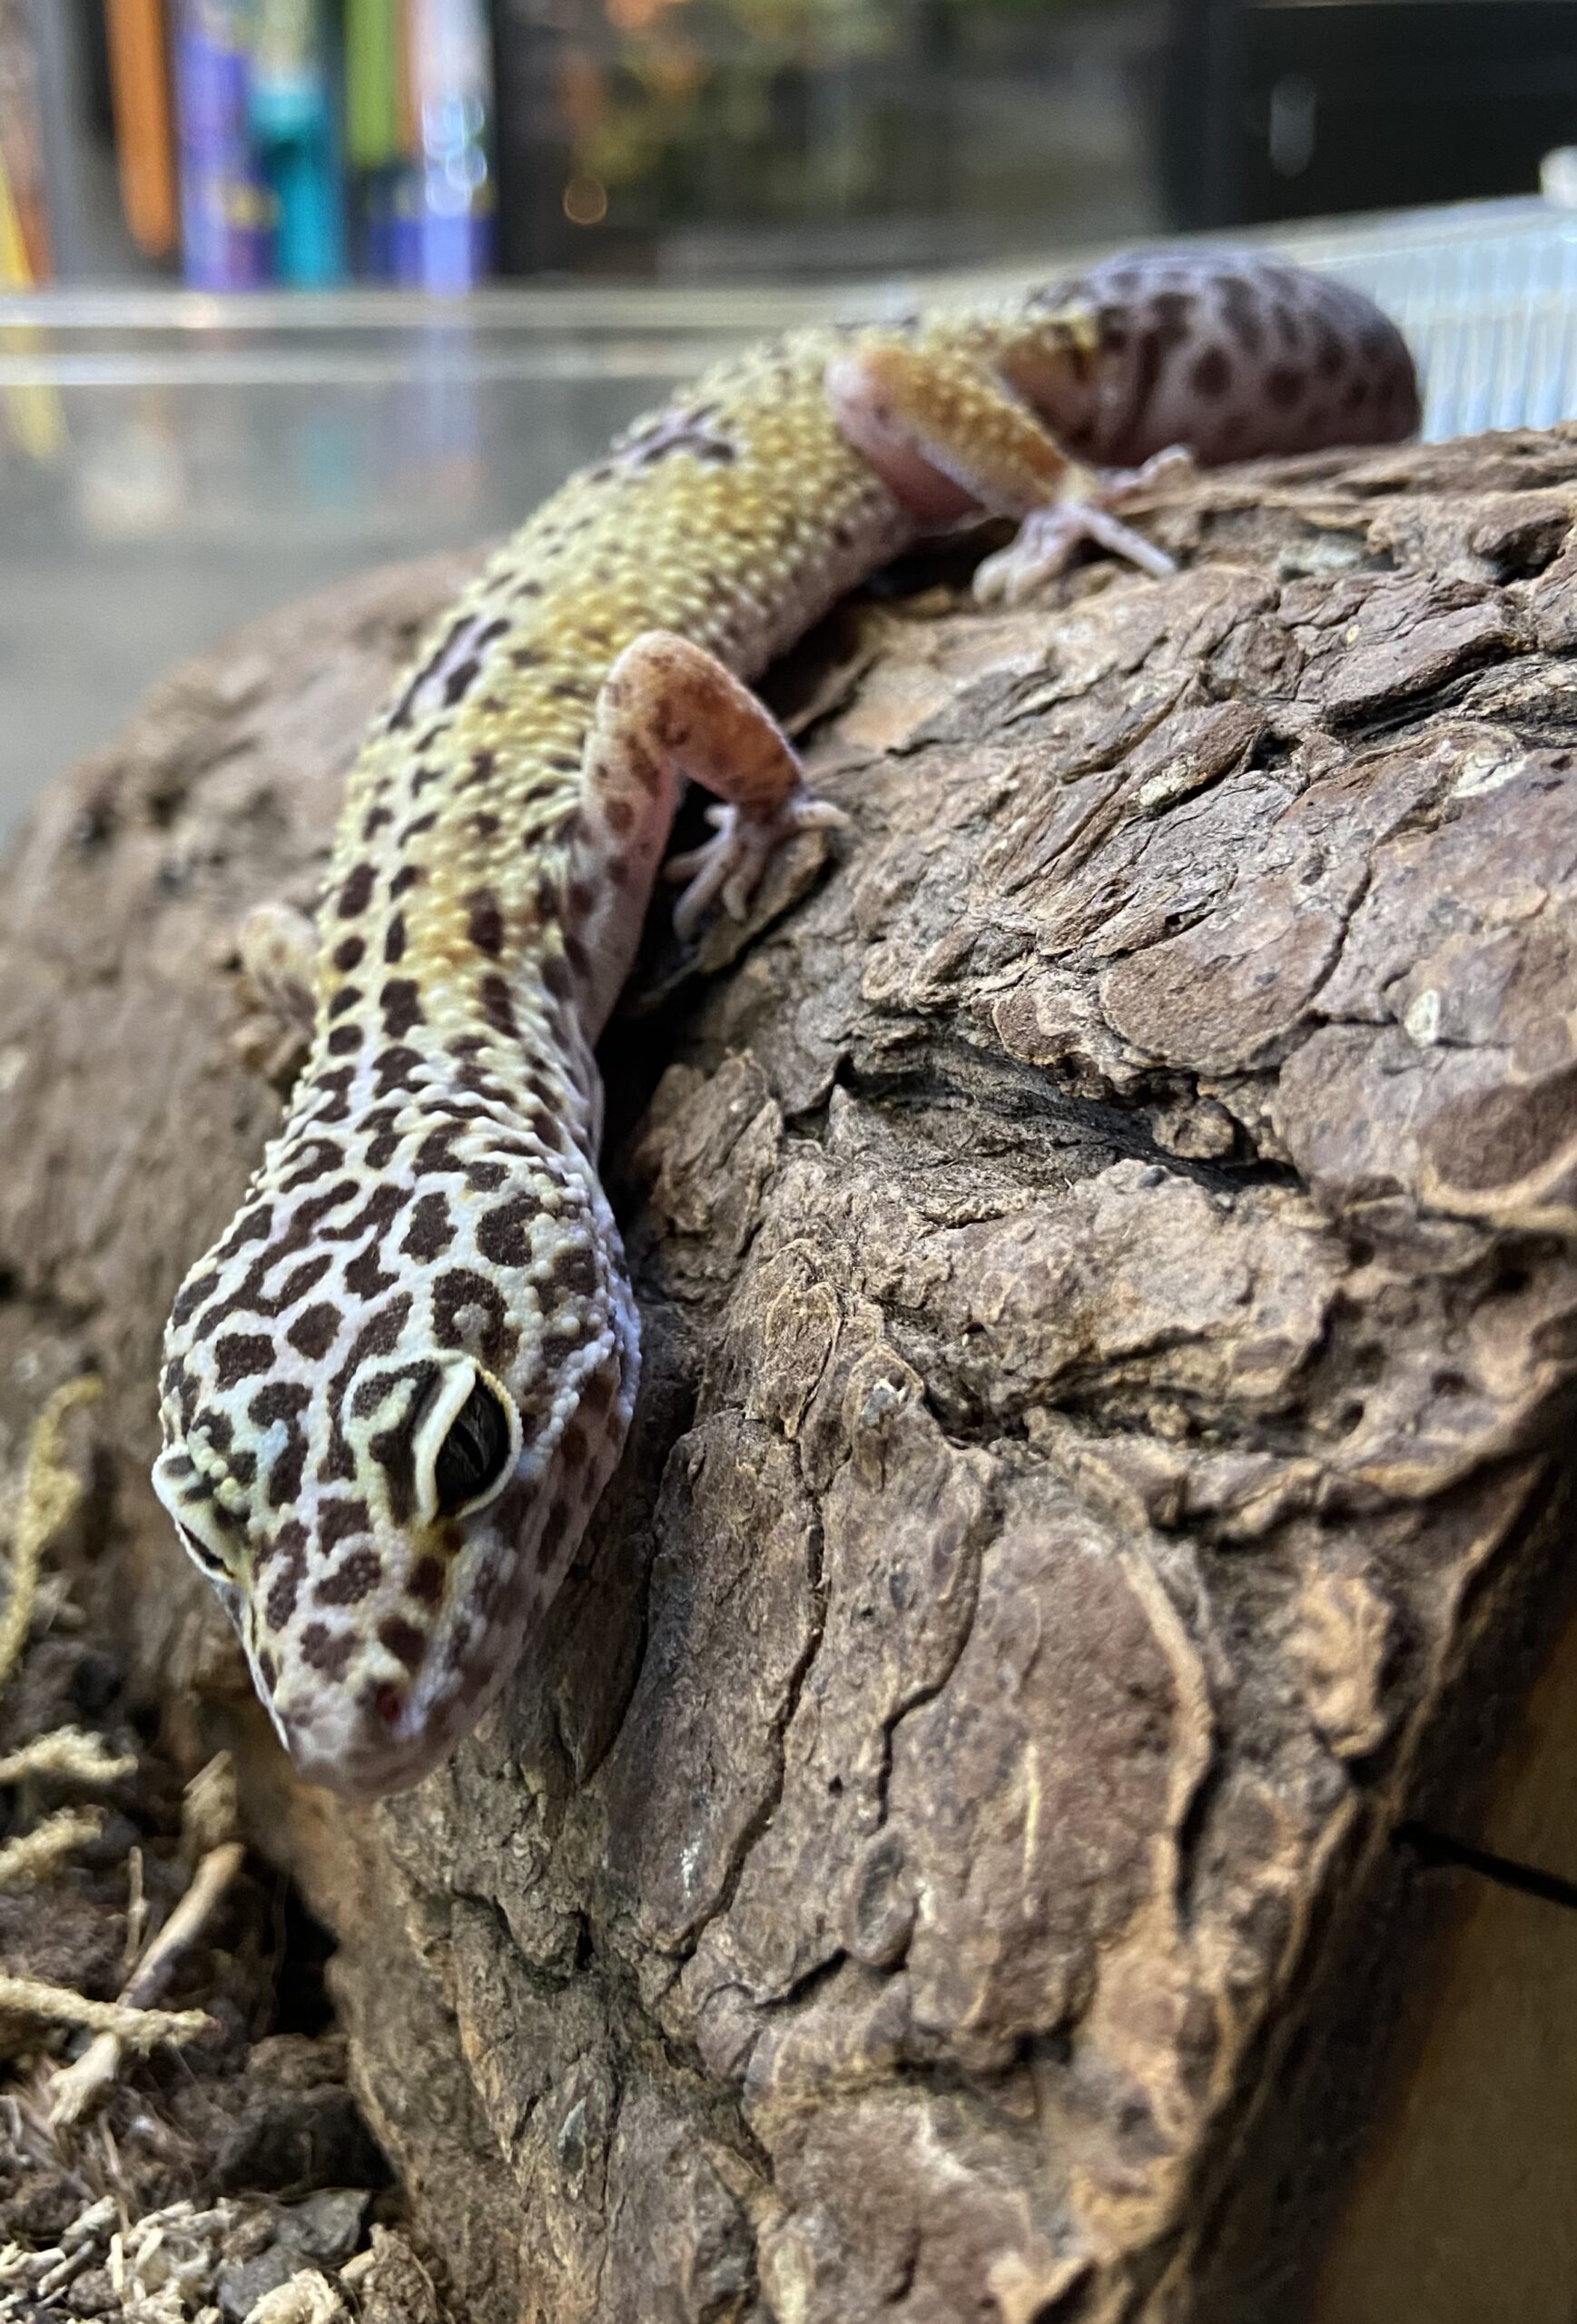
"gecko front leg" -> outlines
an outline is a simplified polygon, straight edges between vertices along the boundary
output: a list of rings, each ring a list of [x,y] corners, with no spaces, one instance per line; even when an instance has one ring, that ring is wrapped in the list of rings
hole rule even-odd
[[[687,938],[714,902],[740,918],[774,852],[797,832],[845,825],[843,811],[810,793],[793,748],[767,709],[711,653],[674,633],[657,630],[640,635],[618,655],[601,690],[584,757],[581,832],[572,852],[571,878],[580,943],[588,960],[587,1018],[595,1029],[606,1021],[633,959],[644,909],[671,828],[680,778],[695,781],[722,803],[710,811],[714,838],[664,865],[664,878],[686,883],[673,913],[676,931]]]
[[[901,500],[929,524],[953,521],[973,506],[1020,521],[1019,536],[1008,548],[983,562],[974,579],[978,599],[1017,602],[1062,569],[1081,542],[1092,541],[1159,578],[1176,570],[1173,558],[1113,514],[1115,505],[1150,478],[1147,470],[1107,478],[1069,458],[1052,435],[1007,385],[970,355],[945,349],[878,341],[836,358],[827,369],[826,388],[838,424]]]
[[[242,921],[237,940],[241,969],[279,1023],[281,1031],[310,1036],[314,1023],[318,934],[311,918],[295,907],[274,899],[253,907]]]

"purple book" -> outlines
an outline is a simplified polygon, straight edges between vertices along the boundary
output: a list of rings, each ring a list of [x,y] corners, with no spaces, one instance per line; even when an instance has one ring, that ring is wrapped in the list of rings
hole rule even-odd
[[[183,272],[191,286],[219,291],[257,288],[271,280],[271,199],[254,153],[250,123],[251,63],[243,8],[232,0],[180,0],[174,51],[174,74],[179,140]]]

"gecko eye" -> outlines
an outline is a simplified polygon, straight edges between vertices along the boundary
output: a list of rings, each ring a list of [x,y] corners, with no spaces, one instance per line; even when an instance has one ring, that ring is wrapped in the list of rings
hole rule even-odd
[[[516,1448],[517,1433],[497,1393],[478,1378],[466,1402],[451,1423],[437,1454],[432,1475],[439,1514],[456,1518],[490,1495],[503,1478]]]

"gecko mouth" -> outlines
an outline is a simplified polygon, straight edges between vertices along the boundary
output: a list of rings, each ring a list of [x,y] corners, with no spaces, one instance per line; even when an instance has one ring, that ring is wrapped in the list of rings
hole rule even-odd
[[[370,1800],[409,1789],[437,1767],[468,1734],[516,1668],[533,1599],[526,1560],[517,1561],[516,1586],[466,1643],[434,1641],[409,1680],[385,1677],[357,1688],[317,1689],[298,1684],[265,1696],[278,1734],[300,1777],[348,1798]]]

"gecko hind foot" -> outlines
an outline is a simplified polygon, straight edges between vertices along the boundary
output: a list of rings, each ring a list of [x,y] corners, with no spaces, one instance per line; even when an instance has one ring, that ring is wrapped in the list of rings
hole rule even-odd
[[[1031,512],[1024,520],[1015,539],[1004,549],[984,559],[974,575],[973,592],[977,603],[1015,606],[1066,570],[1076,550],[1087,541],[1106,549],[1154,577],[1163,578],[1177,571],[1175,559],[1096,501],[1070,501]]]
[[[687,941],[712,904],[718,900],[731,918],[742,920],[773,856],[788,839],[808,830],[846,828],[849,819],[841,809],[803,789],[793,793],[769,816],[753,816],[733,804],[716,805],[707,812],[715,834],[698,848],[670,859],[664,867],[665,880],[686,882],[672,915],[676,934]]]
[[[1198,465],[1187,447],[1174,444],[1153,455],[1137,468],[1109,471],[1090,479],[1078,497],[1031,512],[1009,547],[985,559],[977,570],[973,585],[977,602],[1015,605],[1065,570],[1075,551],[1087,542],[1104,548],[1157,578],[1166,577],[1177,570],[1175,558],[1119,518],[1116,512],[1129,499],[1166,481],[1195,473]]]

